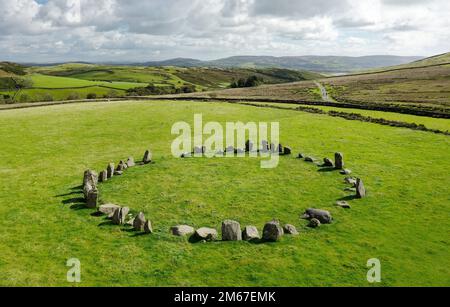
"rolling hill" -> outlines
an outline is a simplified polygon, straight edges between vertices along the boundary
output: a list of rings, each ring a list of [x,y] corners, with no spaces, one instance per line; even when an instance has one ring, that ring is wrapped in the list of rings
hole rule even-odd
[[[377,55],[373,56],[353,57],[331,56],[296,56],[284,57],[262,56],[236,56],[210,61],[203,61],[192,59],[185,59],[181,58],[168,60],[159,62],[151,62],[143,63],[142,65],[158,67],[166,66],[189,67],[217,67],[228,68],[232,67],[251,68],[278,68],[313,71],[324,73],[346,73],[387,66],[394,66],[409,63],[423,58],[415,56],[411,57]]]

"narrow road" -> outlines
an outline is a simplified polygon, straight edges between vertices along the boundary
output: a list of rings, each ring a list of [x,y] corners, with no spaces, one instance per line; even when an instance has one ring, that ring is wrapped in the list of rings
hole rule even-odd
[[[330,96],[329,95],[325,87],[317,81],[314,81],[314,82],[319,89],[321,93],[322,99],[323,101],[328,102],[334,102],[334,99]]]

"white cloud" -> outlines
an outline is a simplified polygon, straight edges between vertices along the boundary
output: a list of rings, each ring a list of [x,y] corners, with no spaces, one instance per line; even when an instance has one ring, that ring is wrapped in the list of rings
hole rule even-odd
[[[77,15],[73,0],[49,0],[44,4],[39,4],[34,0],[0,0],[0,59],[24,61],[98,60],[143,61],[181,56],[213,59],[229,55],[248,54],[289,55],[318,54],[359,55],[389,53],[405,55],[428,55],[448,51],[450,38],[450,3],[446,0],[414,1],[398,0],[277,0],[154,0],[150,1],[132,0],[81,0],[81,15]]]

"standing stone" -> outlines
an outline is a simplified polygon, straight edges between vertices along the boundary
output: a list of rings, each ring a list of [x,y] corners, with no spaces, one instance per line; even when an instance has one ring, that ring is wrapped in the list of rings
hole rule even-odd
[[[265,224],[263,231],[263,239],[267,241],[277,242],[275,241],[277,241],[283,236],[284,232],[278,221],[274,220]]]
[[[246,154],[245,153],[245,150],[241,149],[236,149],[235,152],[235,154],[242,155]]]
[[[274,143],[271,143],[270,145],[270,149],[271,153],[275,153],[277,150],[277,148],[276,148]]]
[[[254,145],[250,140],[247,140],[245,147],[245,151],[248,152],[249,152],[253,151]]]
[[[249,241],[256,240],[260,239],[258,229],[254,226],[248,226],[246,227],[245,227],[243,232],[242,235],[242,239],[246,241]]]
[[[296,228],[295,226],[288,224],[284,226],[284,232],[285,234],[294,235],[299,235],[299,233]]]
[[[225,150],[226,153],[233,153],[234,155],[235,149],[233,146],[228,146]]]
[[[195,235],[197,239],[201,240],[210,241],[214,241],[218,239],[218,234],[216,230],[215,229],[203,227],[197,230],[196,229]]]
[[[97,186],[98,182],[98,174],[94,171],[90,170],[86,170],[84,173],[83,180],[83,186],[84,186],[88,183],[90,183],[93,187]]]
[[[340,174],[345,175],[349,175],[353,172],[349,169],[343,169],[345,170],[341,170],[340,173]]]
[[[225,241],[240,241],[242,240],[242,236],[241,227],[239,223],[235,221],[229,220],[227,220],[222,223],[222,240]]]
[[[108,216],[112,215],[115,211],[116,209],[120,209],[120,206],[113,204],[106,204],[99,206],[98,212],[102,213],[103,214]]]
[[[105,169],[103,172],[102,170],[99,174],[99,182],[103,182],[102,183],[107,181],[108,179],[107,172]]]
[[[98,196],[98,191],[96,188],[92,188],[94,189],[89,190],[86,197],[86,206],[89,208],[97,208]]]
[[[152,224],[151,221],[147,220],[144,225],[144,232],[147,234],[152,234],[153,232]]]
[[[284,147],[284,151],[283,154],[286,155],[291,155],[292,153],[292,149],[289,147]]]
[[[310,162],[312,163],[316,160],[312,157],[307,156],[304,158],[305,162]]]
[[[122,225],[124,224],[128,214],[130,210],[128,207],[124,207],[115,210],[112,218],[112,222],[117,225]]]
[[[304,159],[305,157],[306,156],[302,153],[299,153],[297,157],[299,159]]]
[[[311,219],[308,225],[308,227],[313,228],[317,228],[321,226],[321,222],[317,219],[313,218],[314,219]]]
[[[344,158],[342,153],[336,153],[335,156],[335,168],[340,170],[344,168]]]
[[[356,193],[357,198],[364,198],[366,195],[366,190],[363,181],[359,178],[358,177],[356,184]]]
[[[312,209],[307,209],[302,217],[303,219],[307,219],[309,220],[314,219],[318,219],[321,223],[326,224],[330,224],[332,221],[332,217],[329,211],[322,210],[316,209],[314,209],[310,208]]]
[[[328,158],[324,158],[324,162],[323,166],[326,167],[334,167],[334,164],[332,160]]]
[[[115,166],[114,163],[110,163],[107,168],[107,178],[109,179],[113,177],[114,175]]]
[[[262,145],[261,152],[264,152],[265,153],[269,151],[270,149],[268,141],[263,140],[261,143]]]
[[[193,227],[185,225],[177,225],[179,226],[175,226],[170,229],[171,233],[175,236],[185,236],[193,234],[195,231],[195,229]]]
[[[194,147],[193,153],[196,155],[200,155],[204,153],[203,148],[201,147]]]
[[[127,161],[127,163],[126,163],[129,168],[134,167],[136,165],[133,157],[129,157]]]
[[[146,221],[144,213],[140,212],[134,219],[133,224],[133,229],[136,231],[143,231]]]
[[[115,171],[114,174],[115,176],[119,176],[123,175],[123,171]]]
[[[352,185],[354,187],[356,187],[357,181],[355,178],[349,177],[347,177],[344,179],[345,183]]]
[[[152,153],[148,150],[147,150],[144,155],[143,159],[143,163],[146,164],[148,164],[152,162]]]
[[[123,172],[125,169],[125,163],[122,161],[120,161],[116,169],[117,172]]]

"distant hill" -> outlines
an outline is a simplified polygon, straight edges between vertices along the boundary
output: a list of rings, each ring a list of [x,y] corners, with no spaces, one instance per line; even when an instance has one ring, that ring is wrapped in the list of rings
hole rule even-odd
[[[189,67],[195,67],[246,68],[278,68],[313,71],[323,73],[346,73],[382,67],[400,65],[423,59],[422,57],[414,56],[407,57],[397,56],[376,55],[374,56],[352,57],[330,56],[299,56],[283,57],[261,56],[236,56],[210,61],[204,61],[193,59],[188,59],[180,58],[163,61],[148,62],[140,65],[153,66],[157,67],[166,66]]]
[[[400,65],[403,67],[417,67],[435,65],[446,64],[450,63],[450,52],[430,57],[409,63],[410,64]]]

